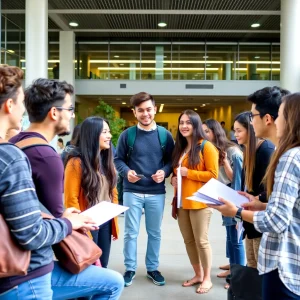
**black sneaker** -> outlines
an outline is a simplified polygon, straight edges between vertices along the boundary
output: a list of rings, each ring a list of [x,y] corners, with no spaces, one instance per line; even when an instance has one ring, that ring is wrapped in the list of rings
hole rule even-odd
[[[147,272],[147,277],[153,281],[153,283],[159,286],[165,285],[165,280],[164,278],[159,271],[156,270],[156,271]]]
[[[125,287],[127,287],[131,285],[133,280],[135,277],[135,272],[133,271],[126,271],[123,276],[124,278]]]

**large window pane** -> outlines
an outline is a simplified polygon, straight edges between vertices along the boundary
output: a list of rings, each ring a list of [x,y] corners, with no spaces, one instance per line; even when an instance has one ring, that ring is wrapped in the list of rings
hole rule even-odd
[[[171,68],[171,44],[142,44],[142,50],[141,73],[141,80],[170,80],[172,71]]]
[[[272,80],[280,80],[280,45],[272,45]]]
[[[205,51],[205,45],[197,44],[196,45],[190,44],[173,44],[172,49],[173,49],[172,58],[172,79],[177,80],[205,80],[205,70],[204,72],[205,64],[205,58],[206,60]]]

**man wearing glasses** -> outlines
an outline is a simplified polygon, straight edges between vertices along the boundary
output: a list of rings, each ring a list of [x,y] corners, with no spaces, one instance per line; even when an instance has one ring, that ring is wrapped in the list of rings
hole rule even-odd
[[[25,104],[31,124],[27,130],[20,133],[11,139],[10,142],[16,143],[22,140],[34,137],[41,138],[49,143],[56,135],[61,136],[70,134],[70,122],[74,115],[74,108],[71,98],[74,91],[73,86],[64,81],[42,79],[38,79],[30,86],[25,90]],[[31,164],[32,170],[32,177],[35,185],[38,198],[47,209],[56,217],[61,217],[63,210],[63,201],[62,197],[63,191],[63,183],[64,169],[62,161],[57,152],[50,146],[41,145],[28,148],[24,150]]]
[[[272,87],[266,87],[248,96],[248,101],[252,103],[250,116],[250,120],[252,124],[257,138],[261,138],[269,140],[276,146],[277,144],[275,121],[278,115],[279,107],[281,103],[282,97],[290,93],[288,90],[282,89],[279,87],[276,86]]]

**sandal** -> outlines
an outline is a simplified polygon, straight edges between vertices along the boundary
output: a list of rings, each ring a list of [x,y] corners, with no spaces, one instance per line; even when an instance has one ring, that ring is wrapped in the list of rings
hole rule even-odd
[[[184,287],[190,287],[200,283],[200,284],[203,282],[199,281],[194,281],[191,279],[186,281],[181,285]]]
[[[213,285],[214,284],[210,283],[210,286],[206,287],[202,286],[204,285],[202,284],[201,283],[196,292],[196,293],[201,294],[205,294],[207,293],[212,289]]]
[[[228,264],[229,265],[225,265],[219,266],[219,269],[224,270],[225,270],[225,271],[230,269],[230,265]]]
[[[222,272],[217,275],[218,278],[226,278],[230,273],[230,271],[228,270],[223,272]]]

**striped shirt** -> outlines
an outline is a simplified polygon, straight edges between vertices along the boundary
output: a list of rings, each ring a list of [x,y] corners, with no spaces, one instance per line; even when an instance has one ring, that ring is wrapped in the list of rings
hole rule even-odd
[[[34,185],[32,180],[30,164],[25,154],[14,145],[6,143],[7,144],[0,144],[0,211],[9,227],[13,236],[24,249],[31,250],[31,258],[27,276],[19,276],[0,278],[0,294],[21,283],[46,274],[52,271],[53,265],[53,254],[51,245],[60,241],[67,235],[71,233],[71,223],[65,219],[43,220],[41,217],[41,212],[39,208],[39,202],[37,198]]]
[[[268,203],[266,210],[254,213],[254,225],[256,229],[263,234],[259,249],[258,268],[260,274],[265,274],[277,269],[281,280],[288,289],[295,294],[300,295],[300,193],[300,147],[296,147],[289,150],[281,156],[276,169],[273,190]]]

